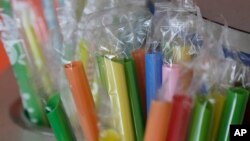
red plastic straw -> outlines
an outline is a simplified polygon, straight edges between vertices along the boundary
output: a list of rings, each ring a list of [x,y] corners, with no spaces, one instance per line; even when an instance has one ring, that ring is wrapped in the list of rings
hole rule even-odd
[[[192,100],[190,96],[186,95],[175,95],[173,98],[173,111],[171,114],[170,120],[169,123],[169,128],[166,141],[185,141],[187,134],[188,125],[190,118],[192,104]]]

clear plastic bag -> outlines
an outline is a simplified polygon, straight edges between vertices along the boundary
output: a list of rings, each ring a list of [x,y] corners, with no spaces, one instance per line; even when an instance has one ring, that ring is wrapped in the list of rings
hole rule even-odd
[[[130,61],[132,51],[139,49],[144,43],[146,38],[151,16],[150,12],[145,9],[145,8],[137,6],[127,5],[128,6],[114,8],[90,14],[83,18],[79,25],[80,29],[81,29],[78,35],[78,43],[84,41],[84,46],[89,54],[88,59],[96,60],[95,70],[99,68],[98,80],[102,82],[103,88],[107,90],[108,95],[112,109],[112,113],[110,117],[113,121],[112,129],[119,134],[121,140],[134,140],[134,130],[132,118],[130,108],[130,100],[128,95],[133,90],[129,91],[127,81],[133,77],[129,77],[127,72],[133,72],[130,67],[126,67]],[[90,75],[97,75],[93,73],[93,66],[91,69],[92,71]],[[100,119],[103,119],[102,115],[100,115]],[[79,50],[83,50],[81,47]]]
[[[148,39],[148,43],[149,51],[162,51],[164,55],[164,62],[170,64],[180,61],[190,60],[193,55],[197,54],[199,49],[202,45],[202,33],[204,29],[202,19],[198,7],[194,7],[188,8],[170,3],[157,3],[156,6],[155,16],[152,20],[153,24],[152,26],[150,35]]]
[[[39,85],[38,84],[35,80],[35,74],[32,62],[30,59],[30,55],[27,51],[26,45],[22,39],[19,31],[20,27],[14,19],[6,15],[1,13],[1,20],[2,18],[0,25],[1,36],[1,40],[3,41],[4,46],[7,53],[15,75],[17,81],[19,86],[20,92],[20,94],[24,108],[25,111],[27,111],[28,117],[31,122],[38,125],[43,126],[48,126],[48,123],[43,106],[44,103],[42,103],[41,94],[38,90]]]
[[[100,11],[107,9],[109,9],[120,6],[125,6],[126,4],[143,5],[145,4],[145,1],[143,0],[100,0],[102,1],[94,0],[88,0],[86,6],[86,7],[83,12],[84,14],[85,15],[86,15]]]

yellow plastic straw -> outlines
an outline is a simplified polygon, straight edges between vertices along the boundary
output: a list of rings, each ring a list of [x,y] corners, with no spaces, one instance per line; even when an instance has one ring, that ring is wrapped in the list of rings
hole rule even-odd
[[[173,61],[174,63],[185,62],[189,62],[192,58],[189,52],[190,48],[191,47],[174,47],[173,50]]]
[[[105,130],[101,133],[100,137],[100,141],[121,141],[121,139],[118,133],[115,131],[111,129],[107,129],[109,130]]]
[[[28,41],[31,52],[34,62],[34,63],[36,67],[39,72],[40,73],[46,71],[45,66],[45,59],[42,52],[41,48],[39,45],[38,40],[35,34],[34,28],[33,28],[28,16],[27,11],[22,15],[22,17],[23,27]],[[43,74],[41,74],[43,87],[45,88],[46,95],[47,94],[51,94],[52,92],[52,87],[50,79],[47,74],[46,72]]]
[[[226,98],[226,95],[224,95],[220,93],[217,91],[218,92],[214,92],[213,91],[212,96],[215,100],[214,109],[214,120],[212,128],[212,134],[211,141],[216,141],[219,127],[221,120],[222,113],[223,111]]]
[[[98,85],[98,77],[96,72],[95,71],[95,65],[94,59],[93,57],[89,55],[88,48],[86,42],[83,40],[81,40],[79,44],[79,48],[78,55],[80,58],[84,66],[85,70],[87,74],[88,79],[91,89],[95,104],[98,109],[100,102],[100,101],[98,93],[99,86]]]
[[[86,66],[88,62],[89,57],[86,43],[85,42],[81,40],[79,44],[79,54],[80,58],[83,63],[85,68],[86,68]]]
[[[115,118],[114,122],[115,128],[120,132],[122,141],[134,141],[134,132],[132,122],[131,112],[130,108],[128,95],[126,83],[124,68],[123,64],[118,61],[114,61],[110,59],[106,58],[104,58],[104,62],[106,71],[105,70],[106,76],[106,81],[108,93],[110,97],[114,113],[114,118]]]

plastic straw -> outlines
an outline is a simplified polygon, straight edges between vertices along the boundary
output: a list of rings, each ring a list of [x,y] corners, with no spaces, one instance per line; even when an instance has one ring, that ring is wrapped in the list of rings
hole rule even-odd
[[[150,53],[146,54],[146,86],[147,104],[147,111],[149,112],[152,100],[154,99],[157,92],[160,88],[162,83],[162,68],[163,60],[162,62],[163,56],[161,52],[157,52],[155,53]]]
[[[92,141],[98,141],[99,137],[99,133],[97,125],[97,114],[96,116],[94,101],[92,96],[91,91],[84,69],[83,64],[79,61],[75,61],[73,62],[65,65],[65,70],[66,76],[69,82],[70,86],[76,106],[78,112],[80,116],[80,122],[87,140]]]
[[[29,68],[27,57],[23,49],[23,47],[21,43],[15,43],[17,44],[13,44],[13,46],[9,46],[5,43],[5,47],[7,51],[15,76],[19,86],[23,104],[25,110],[27,111],[30,121],[38,125],[44,126],[48,125],[48,122],[46,116],[45,111],[43,108],[43,106],[38,94],[37,90],[34,84],[32,83],[31,78],[32,77],[30,67]]]
[[[55,134],[57,141],[76,141],[75,137],[70,126],[69,120],[68,120],[65,112],[62,106],[62,104],[60,98],[58,94],[54,95],[50,98],[47,104],[47,108],[46,106],[47,111],[47,115],[51,126]]]
[[[194,107],[192,122],[190,127],[190,131],[188,141],[208,141],[210,136],[210,131],[212,122],[213,114],[213,106],[212,104],[206,96],[197,96]]]
[[[188,125],[190,120],[192,105],[192,99],[190,96],[186,95],[178,95],[178,94],[173,97],[173,107],[172,107],[174,111],[172,112],[169,123],[169,128],[166,141],[185,141],[187,137]]]
[[[151,107],[148,119],[147,124],[144,141],[166,141],[167,137],[168,130],[169,124],[169,120],[172,108],[172,103],[168,102],[154,100],[153,102],[152,100],[152,107]]]
[[[102,132],[102,133],[100,141],[121,141],[120,135],[114,130],[110,129],[103,131]]]
[[[12,9],[10,0],[1,0],[0,3],[1,8],[3,8],[5,14],[10,15],[8,16],[12,16]]]
[[[173,96],[174,96],[177,85],[178,80],[180,76],[179,77],[180,73],[180,69],[179,65],[174,65],[174,64],[171,66],[166,65],[168,64],[164,64],[162,67],[162,80],[163,82],[167,81],[168,82],[167,85],[168,85],[164,96],[163,97],[164,99],[168,101],[172,101]]]
[[[133,123],[131,113],[129,100],[126,82],[124,67],[122,63],[118,61],[116,61],[106,58],[104,58],[105,68],[106,77],[106,81],[108,93],[111,99],[112,105],[114,112],[118,116],[116,121],[115,122],[115,127],[121,134],[121,139],[125,141],[133,141],[135,140],[133,127]]]
[[[26,13],[23,14],[22,20],[25,33],[26,34],[29,45],[32,55],[34,62],[34,63],[36,67],[39,72],[43,72],[46,71],[45,66],[45,57],[43,55],[42,51],[40,47],[33,28],[29,20],[27,13],[27,10]],[[41,79],[43,86],[45,89],[46,94],[49,94],[49,96],[52,92],[52,88],[51,81],[49,77],[46,72],[42,75]]]
[[[132,56],[135,62],[136,71],[137,77],[139,88],[140,95],[143,111],[144,117],[146,117],[146,109],[147,111],[146,106],[146,68],[145,64],[146,66],[145,58],[146,50],[143,48],[141,48],[137,50],[133,52],[132,51]]]
[[[106,82],[107,84],[106,73],[104,60],[104,57],[102,56],[97,56],[96,58],[98,65],[100,76],[102,84],[104,88],[107,88],[107,85]]]
[[[79,46],[79,55],[81,59],[82,63],[83,62],[85,68],[86,66],[87,65],[89,61],[89,57],[86,43],[84,41],[80,41]]]
[[[135,136],[137,141],[142,141],[144,136],[144,128],[145,128],[143,115],[139,92],[138,86],[138,82],[136,76],[135,67],[135,63],[133,59],[129,58],[127,59],[126,59],[124,64],[126,77],[127,84],[128,88],[128,92],[130,100],[131,107],[134,124]]]
[[[178,63],[183,62],[187,62],[191,61],[192,58],[189,52],[190,48],[188,47],[174,47],[173,50],[173,62],[177,64]]]
[[[58,25],[56,16],[56,12],[54,8],[54,2],[50,0],[43,0],[43,4],[46,22],[48,26],[49,29],[52,29],[57,27]]]
[[[230,125],[235,124],[240,124],[242,123],[246,107],[249,95],[249,93],[246,89],[238,87],[234,87],[236,88],[230,88],[228,91],[228,95],[226,99],[224,110],[222,116],[221,122],[218,135],[218,139],[216,140],[223,141],[228,141],[229,139],[229,135]]]
[[[213,91],[212,96],[215,100],[214,109],[214,120],[212,128],[212,134],[211,141],[218,141],[216,140],[217,138],[219,127],[221,120],[222,115],[225,103],[226,97],[226,96],[218,92],[214,92]]]

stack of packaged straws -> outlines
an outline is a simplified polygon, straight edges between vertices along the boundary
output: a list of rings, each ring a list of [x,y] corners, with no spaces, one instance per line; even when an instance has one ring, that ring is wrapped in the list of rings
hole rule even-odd
[[[228,41],[228,31],[227,26],[223,27],[219,40],[215,38],[206,25],[197,6],[191,1],[178,0],[169,2],[156,2],[153,7],[149,3],[151,11],[145,5],[145,0],[108,0],[104,1],[92,0],[1,0],[0,5],[2,9],[0,22],[1,40],[7,53],[20,89],[20,94],[23,105],[23,109],[27,118],[34,126],[52,128],[57,141],[73,141],[77,140],[98,141],[198,141],[225,141],[229,140],[230,125],[235,124],[250,123],[250,103],[248,99],[250,84],[250,54],[235,50]]]

